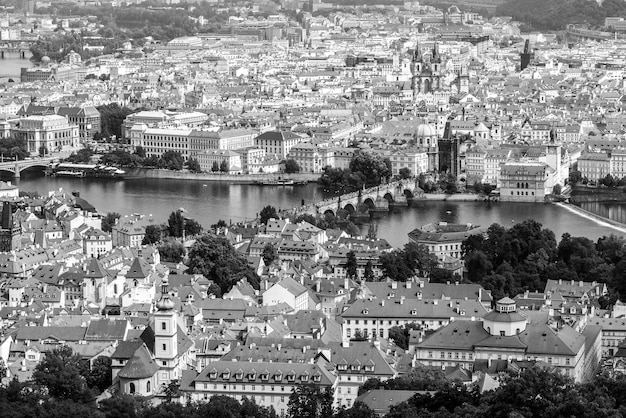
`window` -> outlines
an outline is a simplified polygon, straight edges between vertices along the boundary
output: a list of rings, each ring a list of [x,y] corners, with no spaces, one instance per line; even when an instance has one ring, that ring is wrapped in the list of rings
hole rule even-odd
[[[151,392],[151,383],[149,380],[146,385],[146,390],[148,393]]]
[[[129,388],[130,394],[134,394],[136,390],[135,388],[135,384],[134,383],[130,383]]]
[[[166,322],[162,322],[161,324],[161,328],[162,330],[166,330]]]
[[[500,336],[505,336],[505,331],[503,330],[500,331]]]
[[[167,350],[167,346],[164,342],[164,344],[162,344],[162,348],[164,352],[165,351]]]

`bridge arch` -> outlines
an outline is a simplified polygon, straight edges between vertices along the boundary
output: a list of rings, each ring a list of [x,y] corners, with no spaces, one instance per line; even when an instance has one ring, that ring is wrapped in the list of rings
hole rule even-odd
[[[329,215],[333,217],[337,216],[336,215],[335,211],[331,208],[323,208],[320,210],[324,211],[322,213],[324,217],[327,217]]]
[[[48,166],[48,164],[38,162],[32,164],[24,165],[20,164],[18,165],[20,173],[27,170],[35,168],[45,170]]]
[[[386,193],[385,193],[383,197],[390,203],[395,201],[394,196],[390,191]]]
[[[356,212],[356,207],[351,203],[349,203],[345,205],[343,209],[347,211],[350,215],[354,215]]]
[[[367,206],[369,208],[373,208],[376,206],[375,203],[374,198],[370,197],[367,197],[363,202],[363,204]]]
[[[0,171],[7,172],[15,174],[15,172],[14,168],[9,167],[5,166],[0,166]]]
[[[408,198],[414,198],[414,194],[413,190],[406,188],[403,191],[404,196]]]

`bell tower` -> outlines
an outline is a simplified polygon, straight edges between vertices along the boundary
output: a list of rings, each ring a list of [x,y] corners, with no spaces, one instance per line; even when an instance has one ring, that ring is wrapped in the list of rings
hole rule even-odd
[[[156,303],[157,311],[154,315],[154,327],[155,341],[154,352],[155,360],[160,368],[157,378],[157,385],[163,384],[167,385],[171,380],[180,378],[176,374],[175,368],[178,355],[178,349],[177,334],[178,326],[174,309],[174,302],[170,299],[168,278],[163,278],[161,288],[161,299]]]

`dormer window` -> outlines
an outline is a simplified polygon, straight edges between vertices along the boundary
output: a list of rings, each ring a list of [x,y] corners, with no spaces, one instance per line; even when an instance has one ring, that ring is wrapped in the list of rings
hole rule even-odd
[[[260,377],[261,377],[261,380],[265,380],[265,381],[269,379],[269,373],[267,372],[263,372],[265,373],[262,373]]]
[[[256,378],[256,373],[254,372],[252,372],[248,374],[247,378],[250,380],[255,380]]]
[[[235,378],[238,380],[241,380],[243,377],[243,372],[238,372],[235,374]]]
[[[347,364],[340,364],[337,366],[338,370],[343,371],[347,370],[348,367]]]
[[[319,375],[314,375],[312,378],[313,381],[316,382],[320,382],[321,378],[321,376]]]
[[[303,382],[305,382],[309,380],[309,376],[306,374],[300,376],[300,380]]]
[[[223,371],[222,378],[225,379],[230,379],[230,371],[225,371],[224,373]]]
[[[367,372],[373,372],[374,370],[374,366],[370,365],[366,365],[365,367],[364,365],[364,370]]]
[[[362,312],[363,315],[368,315],[369,312],[368,309],[363,309]]]
[[[288,375],[287,376],[287,381],[290,382],[294,382],[296,377],[295,374],[290,374]]]
[[[283,377],[282,374],[282,372],[277,372],[274,376],[274,380],[277,381],[281,381]]]
[[[414,316],[417,315],[417,310],[414,309],[410,311],[410,314]]]
[[[209,375],[210,379],[216,379],[217,377],[217,370],[214,369],[210,371]]]

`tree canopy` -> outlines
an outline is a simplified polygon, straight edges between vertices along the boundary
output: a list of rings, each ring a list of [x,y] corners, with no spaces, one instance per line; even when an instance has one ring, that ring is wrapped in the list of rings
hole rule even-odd
[[[206,234],[196,240],[189,253],[189,260],[188,262],[189,272],[193,274],[201,274],[212,281],[221,288],[222,294],[228,292],[240,279],[245,278],[255,289],[259,289],[259,278],[248,264],[246,259],[236,251],[226,239]]]
[[[355,151],[348,168],[344,169],[340,168],[334,168],[330,166],[325,167],[323,172],[318,181],[325,189],[345,193],[355,191],[364,187],[373,187],[389,180],[392,172],[390,160],[374,153],[359,150]]]

